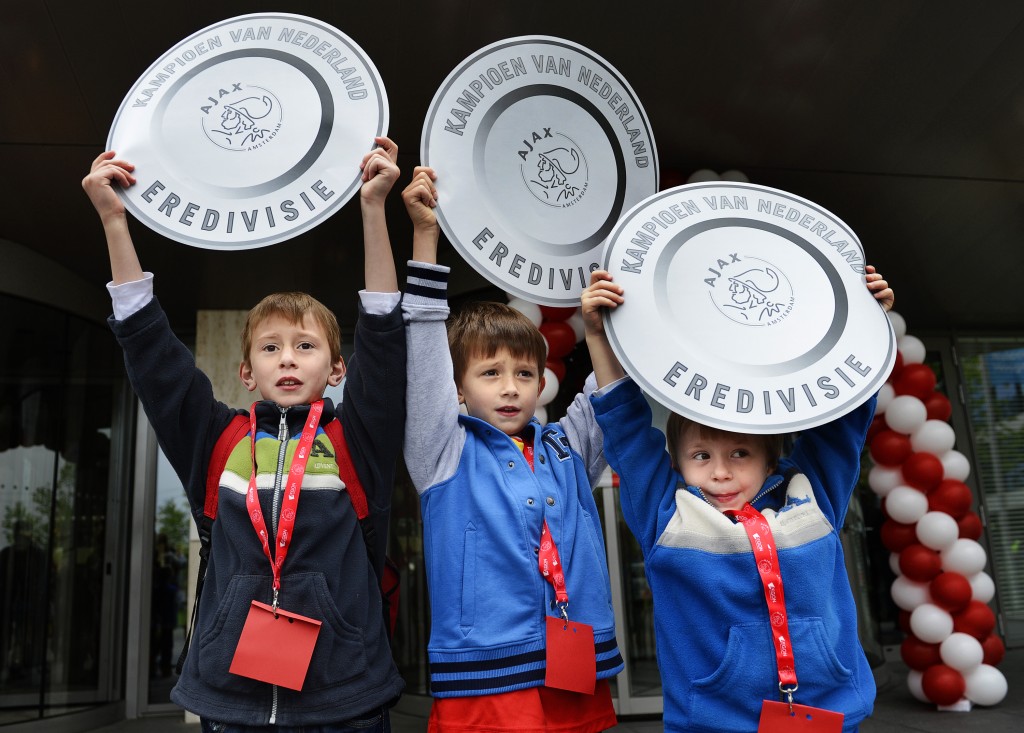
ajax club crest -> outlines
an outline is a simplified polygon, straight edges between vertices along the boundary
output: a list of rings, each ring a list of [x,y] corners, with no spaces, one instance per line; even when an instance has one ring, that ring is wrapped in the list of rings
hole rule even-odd
[[[202,115],[202,126],[207,138],[220,148],[231,151],[243,151],[261,148],[275,138],[281,129],[282,111],[280,101],[269,89],[234,82],[229,89],[220,88],[208,97],[200,108]]]
[[[795,300],[792,286],[780,268],[764,260],[731,254],[724,258],[719,258],[714,266],[707,270],[714,276],[705,278],[704,282],[710,286],[711,299],[718,311],[731,320],[742,325],[767,326],[778,324],[792,312]]]
[[[547,205],[557,207],[568,207],[578,202],[585,194],[588,184],[588,169],[584,154],[572,139],[562,133],[552,132],[551,128],[545,127],[523,139],[517,155],[522,159],[521,176],[531,194],[538,200]]]

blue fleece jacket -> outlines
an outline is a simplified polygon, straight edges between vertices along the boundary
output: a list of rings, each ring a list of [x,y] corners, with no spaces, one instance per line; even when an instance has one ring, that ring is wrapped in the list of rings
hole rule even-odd
[[[764,591],[745,530],[710,504],[672,468],[663,433],[651,426],[651,411],[639,388],[627,379],[591,400],[604,433],[606,457],[619,476],[623,517],[640,544],[653,597],[657,655],[663,686],[666,731],[756,731],[763,699],[779,700],[778,675]],[[845,416],[801,434],[789,456],[781,460],[777,474],[769,476],[755,505],[768,519],[778,551],[799,688],[795,702],[845,713],[844,730],[851,730],[872,711],[875,689],[873,677],[857,635],[857,618],[839,534],[859,473],[861,448],[874,411],[874,399]]]

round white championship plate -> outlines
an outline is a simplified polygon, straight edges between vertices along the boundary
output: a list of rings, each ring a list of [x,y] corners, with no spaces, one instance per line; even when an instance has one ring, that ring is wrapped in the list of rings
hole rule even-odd
[[[389,111],[384,87],[373,63],[352,40],[330,25],[304,16],[280,13],[260,13],[230,18],[199,31],[167,52],[140,77],[123,101],[112,126],[107,146],[135,165],[136,185],[120,192],[128,209],[143,223],[167,237],[194,246],[219,249],[242,249],[275,244],[312,228],[338,210],[360,187],[360,159],[374,146],[373,137],[386,134]]]
[[[608,241],[603,266],[624,289],[625,303],[605,315],[605,328],[615,353],[627,371],[647,393],[672,410],[707,425],[736,432],[775,433],[808,429],[839,417],[866,401],[884,384],[898,354],[895,336],[886,314],[865,286],[865,256],[858,238],[845,223],[820,206],[786,192],[751,184],[712,182],[680,186],[657,194],[638,204],[618,222]]]
[[[459,65],[447,78],[431,102],[422,133],[421,160],[437,171],[439,199],[437,213],[442,230],[463,257],[486,278],[509,293],[542,305],[561,306],[579,305],[581,291],[589,284],[589,272],[599,264],[601,247],[622,213],[658,189],[657,152],[645,111],[628,83],[602,58],[575,43],[545,36],[511,38],[485,47]]]

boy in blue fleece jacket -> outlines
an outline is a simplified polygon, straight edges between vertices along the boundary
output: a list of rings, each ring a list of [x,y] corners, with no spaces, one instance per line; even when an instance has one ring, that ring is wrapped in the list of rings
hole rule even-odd
[[[255,434],[233,448],[221,477],[207,573],[186,662],[170,699],[200,716],[204,732],[320,729],[334,733],[390,730],[387,710],[405,686],[394,664],[384,624],[376,568],[371,566],[359,522],[338,470],[336,449],[322,428],[331,420],[340,420],[357,474],[363,485],[378,538],[386,538],[395,466],[404,424],[405,342],[394,262],[384,216],[384,201],[398,176],[397,147],[388,138],[376,138],[377,148],[363,157],[361,190],[366,280],[341,405],[325,400],[315,433],[309,426],[327,385],[338,386],[346,375],[337,320],[327,308],[305,293],[276,293],[251,309],[242,337],[241,380],[261,400],[254,405]],[[112,328],[123,349],[129,378],[170,462],[182,482],[197,522],[203,515],[208,467],[215,442],[236,415],[249,413],[216,401],[210,381],[196,366],[192,354],[172,332],[153,292],[152,274],[143,272],[129,233],[124,206],[113,187],[134,185],[134,166],[111,151],[99,155],[82,184],[103,222],[111,265]],[[321,621],[300,691],[261,680],[267,669],[248,675],[229,671],[249,614],[256,602],[281,610]],[[292,651],[263,637],[255,645],[282,657]],[[254,516],[260,516],[272,547],[262,543]],[[284,561],[273,573],[267,552]],[[302,482],[288,480],[289,466],[302,474]],[[295,454],[307,456],[304,475]]]
[[[650,407],[637,385],[627,378],[610,345],[601,320],[601,310],[623,303],[623,290],[606,271],[595,271],[581,299],[587,338],[599,387],[591,399],[605,438],[605,456],[619,475],[623,517],[640,544],[653,597],[657,655],[663,686],[666,731],[757,731],[763,701],[779,698],[779,674],[764,588],[745,527],[727,514],[749,503],[766,517],[778,550],[788,623],[799,684],[796,703],[844,713],[844,731],[852,731],[871,713],[875,692],[873,677],[857,635],[856,609],[847,576],[839,534],[859,474],[861,449],[874,412],[874,399],[830,423],[802,432],[789,456],[781,457],[782,436],[743,434],[711,428],[673,414],[668,423],[669,438],[653,427]],[[893,292],[879,273],[867,266],[866,285],[886,311],[893,305]]]

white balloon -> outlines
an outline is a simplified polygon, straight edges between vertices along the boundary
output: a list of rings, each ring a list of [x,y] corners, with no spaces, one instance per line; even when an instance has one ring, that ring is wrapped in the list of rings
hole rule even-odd
[[[543,425],[547,423],[547,411],[545,407],[538,405],[536,408],[534,415],[539,422]]]
[[[909,486],[896,486],[885,496],[885,509],[889,516],[897,522],[904,524],[914,524],[928,512],[928,497],[922,492]]]
[[[539,326],[543,320],[543,316],[539,305],[517,297],[513,297],[509,299],[508,305],[526,316],[535,326]]]
[[[895,552],[891,552],[889,555],[889,564],[890,568],[895,576],[899,577],[902,573],[899,563],[899,553]]]
[[[970,575],[967,579],[972,589],[972,599],[988,604],[994,598],[995,592],[995,587],[994,582],[990,575],[983,571]]]
[[[945,664],[961,672],[966,672],[973,669],[982,663],[984,656],[984,651],[979,641],[968,633],[954,632],[941,642],[939,649],[940,657]]]
[[[925,603],[912,610],[909,623],[913,634],[926,643],[942,643],[953,631],[953,620],[950,614],[936,605],[929,603]]]
[[[567,319],[567,323],[573,328],[577,343],[581,342],[585,337],[585,327],[581,312],[578,308],[575,313]]]
[[[952,546],[959,539],[959,526],[953,517],[941,511],[929,511],[918,520],[915,529],[916,536],[921,544],[934,550],[941,551]]]
[[[986,706],[995,705],[1002,701],[1007,694],[1008,686],[1005,676],[995,667],[985,664],[981,664],[976,668],[964,674],[965,686],[965,697],[973,703]]]
[[[741,171],[733,169],[724,171],[720,175],[720,179],[724,181],[748,183],[749,179],[746,174]]]
[[[929,591],[929,584],[911,580],[904,575],[899,575],[892,584],[890,591],[892,599],[899,608],[906,611],[912,611],[921,605],[932,601]]]
[[[543,406],[549,404],[557,394],[559,387],[559,382],[556,374],[549,368],[545,368],[543,377],[544,379],[544,385],[538,397],[538,406]]]
[[[896,395],[893,386],[887,382],[882,385],[877,394],[876,414],[884,414],[888,406]]]
[[[973,576],[984,569],[986,562],[986,554],[984,548],[974,540],[965,538],[958,539],[951,545],[940,552],[942,569],[946,571],[959,573],[967,577]]]
[[[938,456],[944,468],[944,478],[965,481],[970,474],[970,464],[965,455],[956,450],[950,450]]]
[[[892,326],[897,340],[902,338],[906,333],[906,321],[898,312],[890,310],[887,315]]]
[[[690,174],[687,180],[687,183],[695,183],[720,180],[719,175],[714,171],[710,169],[699,169]]]
[[[887,407],[885,414],[885,421],[888,427],[895,431],[909,436],[921,427],[927,420],[927,409],[921,400],[911,395],[902,395],[893,398]]]
[[[955,433],[952,427],[947,423],[939,420],[930,419],[911,434],[910,438],[912,447],[915,452],[928,452],[940,456],[952,449],[955,443]]]
[[[903,483],[903,479],[901,471],[898,467],[896,468],[875,465],[870,470],[868,476],[868,483],[873,492],[879,496],[884,497],[894,488]]]
[[[923,363],[926,354],[926,350],[922,341],[918,338],[912,335],[907,334],[897,340],[897,344],[898,350],[902,356],[904,364]]]
[[[907,685],[910,692],[914,698],[921,702],[930,703],[930,701],[925,694],[923,690],[923,671],[909,670],[907,678]]]

